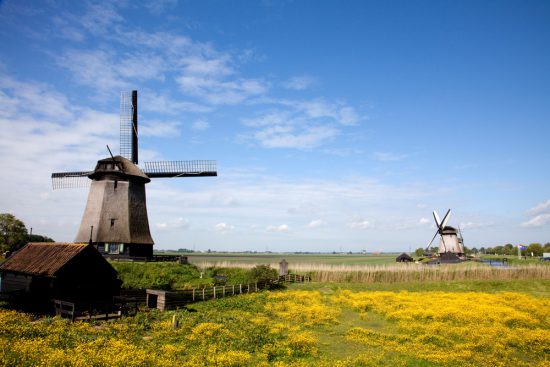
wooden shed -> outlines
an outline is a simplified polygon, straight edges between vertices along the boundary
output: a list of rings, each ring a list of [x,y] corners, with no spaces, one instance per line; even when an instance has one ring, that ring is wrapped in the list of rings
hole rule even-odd
[[[413,262],[414,260],[413,258],[406,253],[403,253],[396,258],[396,262]]]
[[[0,293],[17,293],[25,298],[41,304],[45,306],[50,304],[53,299],[67,300],[73,302],[92,302],[101,301],[112,302],[112,297],[119,294],[121,281],[117,279],[117,272],[111,265],[93,246],[85,244],[63,243],[29,243],[0,265]]]

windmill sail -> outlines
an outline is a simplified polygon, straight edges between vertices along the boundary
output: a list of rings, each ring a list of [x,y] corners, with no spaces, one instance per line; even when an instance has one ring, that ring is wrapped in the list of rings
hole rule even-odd
[[[94,172],[90,171],[81,171],[77,172],[64,172],[52,173],[51,177],[52,179],[52,185],[53,189],[78,188],[84,188],[89,186],[90,182],[88,176]]]
[[[171,161],[149,162],[144,162],[143,172],[148,176],[152,178],[165,177],[194,177],[213,176],[217,176],[216,161],[208,160],[193,160],[191,161]]]
[[[138,163],[138,134],[137,111],[137,91],[129,92],[121,92],[120,107],[120,155],[125,158],[136,164]]]

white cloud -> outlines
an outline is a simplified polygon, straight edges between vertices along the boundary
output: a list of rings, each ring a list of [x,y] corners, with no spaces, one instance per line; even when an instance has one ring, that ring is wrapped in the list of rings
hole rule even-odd
[[[142,124],[139,128],[139,136],[168,137],[179,136],[180,134],[179,124],[176,122],[150,121],[146,123]]]
[[[182,112],[205,113],[210,112],[212,108],[198,103],[187,101],[175,100],[168,96],[157,94],[149,90],[145,90],[142,94],[141,92],[139,96],[141,102],[140,105],[141,110],[162,113],[162,114],[177,115]]]
[[[144,3],[144,6],[153,14],[157,15],[161,14],[170,9],[172,9],[177,5],[178,1],[179,0],[157,0],[153,1],[148,1]]]
[[[114,53],[102,50],[70,50],[58,57],[58,64],[70,71],[73,75],[73,81],[78,84],[92,87],[100,93],[104,93],[115,90],[126,90],[130,89],[131,85],[129,81],[125,81],[116,68],[116,56]]]
[[[362,230],[369,229],[373,228],[373,224],[370,222],[362,218],[358,218],[354,220],[353,220],[347,224],[348,228],[353,229],[360,229]]]
[[[308,228],[312,228],[313,229],[322,227],[326,226],[326,223],[322,220],[318,219],[316,220],[312,220],[307,226]]]
[[[80,24],[91,33],[97,35],[106,34],[117,24],[121,23],[124,19],[119,15],[114,7],[112,3],[89,3],[87,11],[85,15],[79,18]]]
[[[170,221],[158,223],[155,225],[157,229],[161,230],[178,229],[186,229],[190,227],[189,222],[188,220],[181,217],[180,217]]]
[[[233,230],[234,230],[235,227],[224,222],[221,222],[217,224],[216,223],[215,228],[216,232],[223,234],[227,233]]]
[[[258,96],[264,94],[268,89],[267,85],[260,80],[254,79],[246,79],[242,78],[232,79],[222,78],[218,76],[207,76],[191,74],[184,74],[176,78],[176,79],[182,91],[201,98],[214,105],[228,105],[241,103],[251,97]]]
[[[294,128],[290,126],[276,126],[264,129],[255,133],[254,138],[260,142],[264,146],[270,148],[288,148],[309,149],[317,147],[334,138],[338,135],[338,130],[329,126],[320,126],[310,127],[298,132],[294,131]]]
[[[277,226],[273,225],[270,225],[266,227],[266,230],[270,232],[273,232],[286,233],[290,232],[290,227],[286,224],[282,224]]]
[[[536,215],[550,212],[550,200],[546,200],[548,201],[543,202],[528,210],[527,214],[530,215]]]
[[[295,76],[283,82],[282,85],[284,88],[294,90],[304,90],[306,89],[316,82],[315,78],[308,76]]]
[[[471,222],[464,222],[459,224],[460,229],[464,230],[471,229],[475,229],[486,228],[494,226],[496,224],[493,222],[473,222],[469,221]]]
[[[540,227],[545,226],[550,224],[550,213],[545,213],[547,214],[542,214],[538,215],[531,219],[525,222],[521,223],[521,227],[529,228],[534,227]]]
[[[546,225],[550,224],[550,200],[540,203],[527,211],[528,215],[534,217],[520,224],[521,227],[529,228],[546,226]]]
[[[425,225],[432,223],[430,222],[432,221],[427,218],[423,217],[418,221],[418,224],[422,226]]]
[[[69,107],[69,103],[66,97],[46,85],[41,83],[25,82],[19,81],[3,73],[0,76],[0,107],[0,116],[13,117],[21,117],[27,114],[37,115],[40,117],[52,118],[58,120],[66,120],[75,117]]]
[[[207,121],[203,120],[198,120],[194,122],[193,123],[191,127],[193,131],[202,131],[206,130],[210,128],[210,124]]]

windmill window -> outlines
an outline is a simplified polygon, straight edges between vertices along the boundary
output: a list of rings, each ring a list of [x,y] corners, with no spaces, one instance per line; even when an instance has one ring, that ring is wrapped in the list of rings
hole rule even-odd
[[[109,254],[119,254],[120,252],[120,248],[118,243],[109,243]]]

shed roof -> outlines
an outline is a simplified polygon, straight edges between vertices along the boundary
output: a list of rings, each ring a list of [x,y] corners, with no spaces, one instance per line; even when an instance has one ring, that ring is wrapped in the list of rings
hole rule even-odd
[[[403,253],[397,257],[396,260],[398,261],[403,259],[408,260],[413,260],[413,258],[409,255],[407,253]]]
[[[0,271],[9,271],[28,274],[39,275],[53,277],[64,266],[72,259],[86,248],[88,244],[62,243],[53,243],[29,243],[10,257],[0,265]]]

